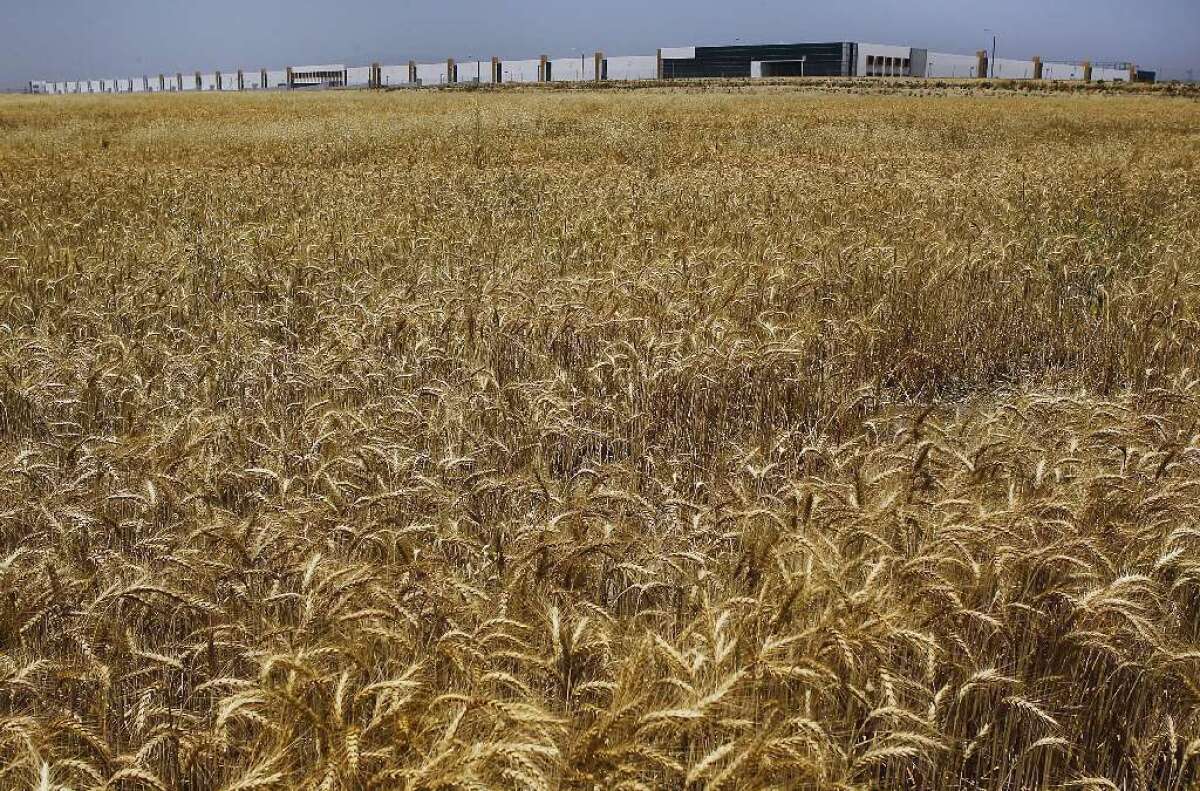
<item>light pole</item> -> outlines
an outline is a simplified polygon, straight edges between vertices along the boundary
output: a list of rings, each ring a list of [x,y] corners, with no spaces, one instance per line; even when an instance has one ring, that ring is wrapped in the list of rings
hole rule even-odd
[[[579,75],[579,81],[583,81],[585,78],[584,74],[585,64],[585,59],[584,48],[580,47],[572,47],[571,51],[572,53],[579,52],[581,68]]]
[[[989,63],[990,77],[994,78],[996,70],[996,61],[997,39],[996,31],[989,29],[985,29],[984,32],[992,34],[992,42],[991,59]]]

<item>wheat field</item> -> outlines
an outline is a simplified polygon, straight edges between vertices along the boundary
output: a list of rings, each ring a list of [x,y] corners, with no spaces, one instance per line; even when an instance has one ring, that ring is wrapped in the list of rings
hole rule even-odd
[[[898,91],[694,86],[683,89],[25,98],[0,99],[0,789],[963,789],[1192,789],[1200,780],[1200,103],[1135,92],[1031,93],[949,87]]]

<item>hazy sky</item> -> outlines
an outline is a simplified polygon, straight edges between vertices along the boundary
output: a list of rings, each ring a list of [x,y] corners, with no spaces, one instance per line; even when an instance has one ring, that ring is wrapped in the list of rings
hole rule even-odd
[[[357,65],[457,58],[562,56],[599,49],[608,54],[652,54],[658,46],[752,42],[847,40],[922,46],[942,51],[970,53],[991,42],[985,27],[998,30],[1000,56],[1103,61],[1131,60],[1170,76],[1200,75],[1200,0],[833,0],[578,0],[571,2],[492,0],[327,0],[237,0],[0,0],[0,86],[17,87],[32,79],[106,78],[218,69],[229,70],[331,62]]]

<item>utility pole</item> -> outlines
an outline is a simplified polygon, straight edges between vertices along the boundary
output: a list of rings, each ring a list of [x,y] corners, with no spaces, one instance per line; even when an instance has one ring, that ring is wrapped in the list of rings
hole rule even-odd
[[[990,77],[995,78],[996,69],[997,36],[995,31],[991,29],[985,29],[984,33],[992,33],[992,40],[991,57],[989,65]]]

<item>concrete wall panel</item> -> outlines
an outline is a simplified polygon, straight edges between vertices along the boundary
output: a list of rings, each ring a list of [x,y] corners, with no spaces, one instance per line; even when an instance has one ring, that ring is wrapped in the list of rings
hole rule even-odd
[[[551,59],[551,77],[553,81],[574,81],[593,80],[595,76],[594,56],[585,54],[582,60],[578,57],[559,58]]]
[[[905,59],[911,59],[912,53],[911,47],[906,47],[887,45],[860,43],[858,47],[858,55],[855,74],[859,76],[907,76],[900,73],[902,66],[898,64],[889,70],[896,73],[886,73],[877,66],[869,74],[867,67],[868,56],[876,58],[891,58],[901,62]]]
[[[347,67],[346,72],[346,81],[348,86],[365,87],[370,84],[371,74],[371,66],[363,66],[361,67]]]
[[[216,78],[215,72],[210,73],[201,73],[201,90],[207,91],[216,90]]]
[[[663,59],[694,59],[696,56],[696,46],[686,46],[684,47],[665,47],[661,48],[661,55]]]
[[[408,83],[409,73],[408,64],[401,65],[381,65],[381,79],[384,86],[395,85],[403,85]]]
[[[1102,68],[1097,67],[1093,69],[1093,81],[1105,81],[1110,82],[1125,81],[1129,81],[1129,71],[1124,69]]]
[[[928,52],[928,72],[926,76],[933,78],[971,78],[976,76],[977,60],[975,56],[935,52]]]
[[[1046,62],[1044,65],[1043,78],[1049,80],[1083,80],[1083,67],[1073,64]]]
[[[609,80],[640,80],[657,78],[657,55],[644,56],[634,55],[632,56],[620,56],[607,58],[607,76]]]
[[[282,87],[286,88],[287,82],[287,74],[286,69],[275,69],[267,71],[268,83],[268,88],[278,88]]]
[[[423,86],[434,86],[447,84],[447,65],[445,61],[431,64],[417,64],[417,77]]]
[[[1034,78],[1034,65],[1032,60],[1021,60],[1001,58],[997,58],[992,69],[993,76],[998,79],[1016,79],[1021,80]]]
[[[458,79],[459,83],[468,84],[473,83],[478,75],[479,84],[487,84],[491,82],[490,72],[492,67],[490,57],[486,59],[470,60],[462,60],[456,59]]]
[[[527,59],[525,60],[503,60],[502,65],[503,82],[521,83],[538,82],[539,59]]]

